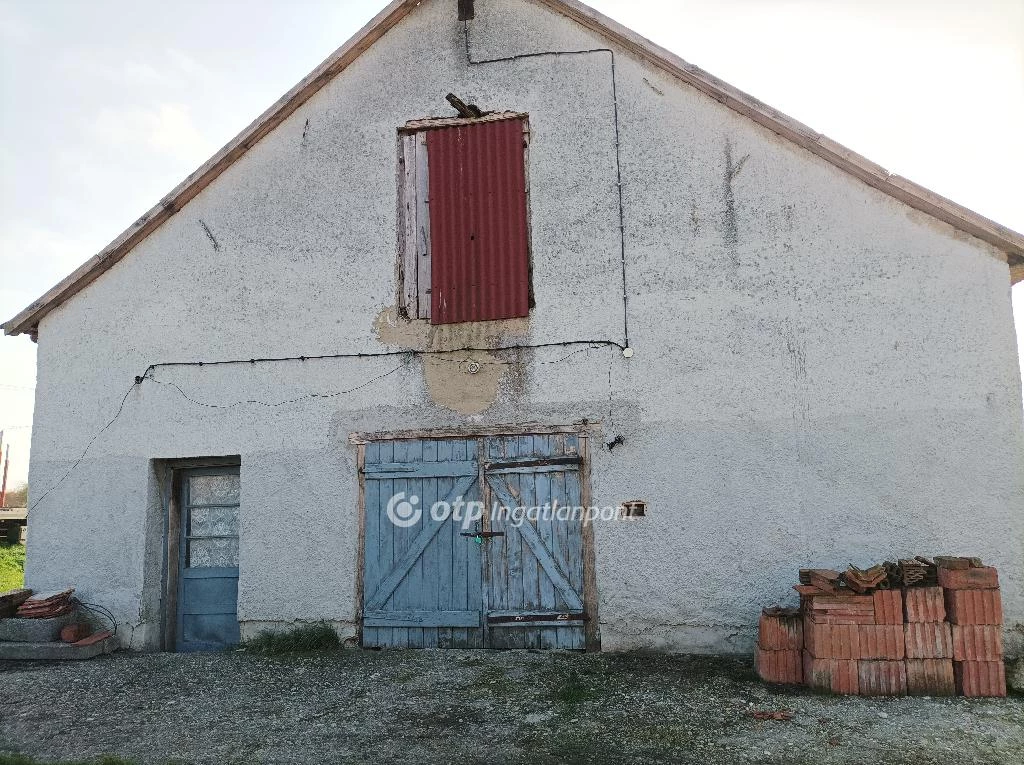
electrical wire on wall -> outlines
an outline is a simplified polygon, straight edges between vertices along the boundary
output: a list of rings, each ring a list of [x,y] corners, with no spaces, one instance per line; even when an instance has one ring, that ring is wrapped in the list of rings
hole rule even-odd
[[[198,400],[192,397],[175,382],[159,380],[151,376],[145,378],[159,385],[171,387],[178,392],[181,396],[194,405],[206,408],[221,409],[231,409],[238,406],[247,405],[260,405],[266,407],[275,408],[302,401],[321,398],[328,399],[353,393],[397,372],[406,365],[401,364],[352,388],[346,390],[333,392],[315,392],[277,402],[269,402],[253,399],[241,400],[226,404],[218,404]]]
[[[624,351],[629,347],[615,341],[600,339],[596,340],[569,340],[527,344],[510,344],[488,347],[467,346],[448,349],[404,349],[391,351],[351,352],[309,355],[209,360],[178,361],[151,363],[142,374],[135,377],[135,383],[142,383],[150,373],[160,368],[177,367],[212,367],[216,366],[290,362],[303,362],[328,359],[404,357],[434,355],[445,355],[470,352],[491,353],[503,351],[532,350],[557,347],[588,346],[612,346]]]
[[[105,431],[109,429],[120,416],[131,393],[140,382],[137,377],[125,392],[113,417],[98,431],[90,439],[82,453],[72,464],[60,479],[50,487],[26,509],[29,513],[66,480],[84,459],[95,442]]]
[[[602,347],[612,347],[622,350],[624,346],[614,341],[593,340],[589,341],[563,341],[526,345],[511,345],[488,348],[468,347],[446,350],[406,350],[345,353],[290,357],[272,357],[241,359],[227,359],[208,361],[162,362],[150,364],[141,375],[136,376],[121,398],[113,417],[91,437],[83,451],[62,476],[27,508],[29,513],[62,484],[76,470],[100,436],[114,424],[125,410],[130,395],[134,389],[148,382],[172,388],[182,397],[194,405],[214,409],[230,409],[244,405],[258,405],[274,408],[313,399],[328,399],[350,394],[367,387],[397,372],[406,366],[409,359],[420,356],[447,355],[455,353],[504,351],[559,347],[583,346],[557,359],[535,363],[542,364],[557,364],[585,351]],[[339,391],[315,392],[276,402],[248,399],[221,404],[196,399],[175,382],[156,379],[155,374],[158,369],[177,367],[209,367],[243,365],[250,366],[300,361],[304,362],[319,360],[406,357],[404,362],[351,388]],[[512,361],[480,361],[479,364],[513,365]],[[457,363],[464,363],[464,359],[452,359]]]
[[[104,606],[96,604],[84,602],[74,596],[71,601],[76,605],[93,614],[95,614],[107,621],[110,625],[112,633],[116,636],[118,628],[118,624],[116,619],[112,612]]]
[[[146,380],[175,389],[180,395],[194,405],[214,409],[229,409],[243,405],[257,405],[274,408],[313,399],[328,399],[353,393],[397,372],[407,365],[403,363],[350,389],[332,392],[315,392],[275,402],[271,402],[255,399],[240,400],[227,404],[218,404],[193,398],[175,382],[156,379],[153,373],[157,367],[171,366],[171,364],[163,364],[153,365],[138,381]],[[546,361],[532,362],[536,365],[559,364],[574,356],[603,346],[599,344],[589,343],[584,347],[571,352],[557,359]],[[512,366],[519,362],[512,361],[452,359],[453,362],[461,364],[472,363],[481,366]],[[436,353],[441,354],[449,354],[457,351],[404,351],[396,352],[407,356]],[[219,364],[230,363],[259,363],[260,359],[243,362],[214,362]],[[209,366],[198,362],[185,364],[189,366]],[[525,348],[535,348],[540,346],[521,346]],[[263,361],[278,361],[278,359],[262,360]],[[480,351],[485,349],[462,349]],[[616,348],[621,347],[616,344],[611,344]],[[504,349],[486,349],[491,351]],[[320,358],[335,358],[333,357],[316,357]]]
[[[622,349],[627,358],[632,355],[629,333],[628,310],[628,291],[623,196],[621,162],[619,114],[617,95],[616,60],[614,51],[609,48],[597,48],[574,50],[533,52],[486,59],[472,59],[469,30],[469,18],[462,21],[466,63],[471,66],[477,66],[512,62],[543,57],[572,56],[592,54],[608,54],[610,61],[610,72],[613,114],[616,178],[619,224],[619,242],[622,285],[622,316],[624,341]]]

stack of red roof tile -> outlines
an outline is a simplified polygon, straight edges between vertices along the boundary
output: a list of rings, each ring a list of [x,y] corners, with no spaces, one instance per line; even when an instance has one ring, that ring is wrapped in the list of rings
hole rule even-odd
[[[55,618],[74,611],[74,605],[71,600],[75,589],[70,589],[37,594],[25,600],[16,612],[16,618],[36,619]]]
[[[5,618],[14,616],[18,608],[32,595],[31,589],[19,588],[0,592],[0,618]]]
[[[945,618],[943,588],[936,586],[913,587],[905,590],[904,629],[906,644],[908,693],[916,695],[949,696],[954,695],[951,629]]]
[[[805,682],[813,687],[836,693],[874,695],[902,695],[906,693],[906,678],[904,665],[905,647],[901,613],[899,622],[894,624],[895,615],[901,608],[899,591],[884,591],[868,594],[857,594],[847,590],[834,593],[809,593],[805,596],[804,617],[804,656]]]
[[[939,566],[938,578],[944,592],[947,617],[951,625],[953,669],[957,694],[967,696],[1006,696],[1006,689],[1002,639],[1002,611],[997,572],[995,568],[978,565],[980,561],[963,558],[935,560]]]
[[[759,631],[755,660],[756,669],[760,677],[769,682],[788,684],[801,684],[803,674],[801,654],[803,643],[803,627],[799,610],[794,608],[765,608],[760,618]]]
[[[869,695],[931,695],[1006,696],[1002,646],[1002,616],[996,571],[975,558],[938,557],[933,561],[921,557],[860,570],[852,567],[844,573],[828,570],[800,570],[800,585],[793,586],[800,596],[799,616],[779,607],[765,609],[761,617],[755,665],[760,676],[768,682],[805,684],[835,693]],[[790,669],[796,647],[801,648],[802,678]],[[800,633],[792,627],[794,618],[802,621],[802,646],[795,642]],[[905,586],[909,580],[918,586]]]

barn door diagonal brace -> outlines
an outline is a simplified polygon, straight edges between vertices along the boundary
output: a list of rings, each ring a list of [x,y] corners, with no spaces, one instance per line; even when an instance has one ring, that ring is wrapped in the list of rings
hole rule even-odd
[[[551,581],[554,587],[569,609],[582,611],[584,607],[581,599],[572,586],[551,552],[540,537],[535,527],[526,518],[523,522],[515,527]],[[499,479],[488,477],[487,484],[506,508],[516,508],[517,504],[507,489]]]
[[[392,594],[409,572],[429,544],[449,519],[445,518],[439,521],[432,518],[430,514],[425,514],[425,524],[410,544],[404,555],[396,562],[388,573],[382,580],[366,604],[366,611],[380,611]],[[478,479],[477,473],[472,475],[461,477],[442,501],[448,503],[460,497],[465,497]]]

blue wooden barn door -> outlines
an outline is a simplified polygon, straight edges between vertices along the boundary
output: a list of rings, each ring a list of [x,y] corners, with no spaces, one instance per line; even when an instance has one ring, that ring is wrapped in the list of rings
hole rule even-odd
[[[365,446],[363,472],[365,504],[362,642],[365,647],[483,647],[481,545],[462,535],[463,527],[452,516],[431,512],[435,502],[480,502],[478,442],[474,439],[372,441]]]
[[[579,436],[570,434],[475,438],[371,441],[365,445],[363,459],[364,517],[362,642],[365,647],[584,648],[583,551]],[[467,523],[456,507],[453,515],[431,512],[435,502],[455,503],[485,502],[480,520]],[[495,507],[537,509],[526,517],[515,517]]]
[[[585,649],[583,587],[583,528],[580,473],[581,461],[578,436],[566,434],[498,437],[487,439],[486,478],[491,536],[485,545],[488,642],[493,648]],[[520,513],[492,512],[494,504]]]
[[[240,638],[237,612],[239,507],[240,503],[239,471],[237,467],[198,468],[182,471],[179,505],[181,509],[180,528],[176,650],[183,652],[221,649],[238,643]]]

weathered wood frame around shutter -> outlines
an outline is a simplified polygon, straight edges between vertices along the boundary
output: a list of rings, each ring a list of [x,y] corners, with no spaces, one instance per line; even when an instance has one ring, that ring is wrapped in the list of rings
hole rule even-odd
[[[431,281],[430,256],[429,183],[425,133],[421,132],[399,133],[398,211],[399,215],[399,304],[410,319],[428,319],[430,315],[430,287]]]

